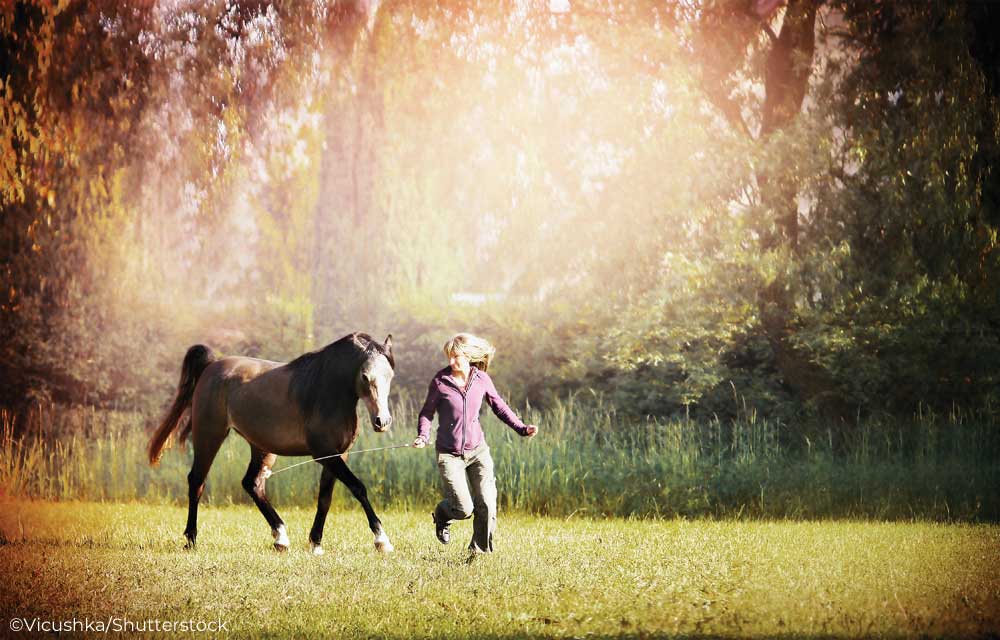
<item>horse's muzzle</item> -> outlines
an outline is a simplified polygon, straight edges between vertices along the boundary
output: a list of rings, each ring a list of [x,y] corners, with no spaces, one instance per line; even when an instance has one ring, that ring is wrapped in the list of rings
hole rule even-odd
[[[383,432],[389,429],[392,422],[392,416],[384,416],[386,417],[375,415],[372,420],[374,428],[376,432]]]

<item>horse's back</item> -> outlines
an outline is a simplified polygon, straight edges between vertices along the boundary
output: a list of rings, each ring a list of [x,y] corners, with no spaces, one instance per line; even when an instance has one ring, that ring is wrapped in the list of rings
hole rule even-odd
[[[224,357],[211,362],[204,370],[199,378],[194,394],[194,407],[202,406],[202,412],[209,409],[227,411],[226,406],[233,391],[273,369],[281,366],[281,363],[243,357]]]
[[[285,363],[243,356],[227,356],[217,360],[213,364],[224,379],[240,382],[248,382],[271,370],[282,367]]]

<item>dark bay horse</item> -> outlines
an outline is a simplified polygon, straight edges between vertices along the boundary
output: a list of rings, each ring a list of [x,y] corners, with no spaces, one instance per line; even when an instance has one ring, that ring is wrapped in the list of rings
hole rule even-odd
[[[387,431],[392,421],[387,401],[394,370],[391,335],[382,344],[363,333],[353,333],[315,352],[307,353],[286,364],[246,357],[216,358],[208,347],[198,344],[189,349],[184,359],[177,394],[169,412],[156,430],[149,445],[149,461],[156,465],[168,439],[179,426],[188,407],[191,415],[180,434],[181,443],[190,433],[195,457],[188,478],[189,511],[185,533],[188,549],[196,545],[198,505],[209,469],[221,445],[232,428],[251,445],[250,463],[242,483],[271,527],[275,548],[282,552],[290,546],[285,526],[265,495],[265,482],[278,455],[320,457],[346,452],[358,437],[357,400],[364,400],[375,432]],[[310,534],[310,546],[314,554],[322,555],[321,541],[335,481],[341,480],[361,504],[375,538],[375,548],[384,553],[394,549],[369,502],[365,486],[348,468],[344,457],[323,459],[317,510]]]

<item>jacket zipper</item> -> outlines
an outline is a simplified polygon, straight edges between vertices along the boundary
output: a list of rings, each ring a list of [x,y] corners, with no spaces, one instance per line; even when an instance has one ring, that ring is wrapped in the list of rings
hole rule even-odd
[[[458,385],[451,379],[445,379],[453,386],[460,391],[463,399],[462,426],[462,444],[456,455],[464,456],[464,451],[467,438],[467,389],[471,387],[471,383],[475,374],[476,369],[471,369],[469,378],[468,378],[464,389]]]
[[[459,451],[459,455],[464,456],[464,452],[467,435],[466,431],[467,425],[466,393],[462,390],[463,404],[463,411],[462,434],[462,445]]]
[[[460,448],[459,455],[464,456],[465,447],[467,439],[467,425],[468,421],[467,410],[467,390],[471,387],[471,383],[475,374],[475,369],[472,369],[466,382],[465,389],[461,389],[463,400],[463,412],[462,435],[462,447]]]

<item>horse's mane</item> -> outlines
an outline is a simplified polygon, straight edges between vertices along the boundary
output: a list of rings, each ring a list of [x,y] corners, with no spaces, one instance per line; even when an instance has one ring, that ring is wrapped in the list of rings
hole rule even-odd
[[[363,362],[374,355],[386,355],[391,367],[396,367],[390,350],[366,333],[352,333],[321,349],[301,355],[286,365],[291,372],[289,392],[293,400],[298,403],[303,415],[308,417],[316,413],[322,418],[329,418],[339,414],[349,415],[354,412],[358,398],[355,387],[355,377]]]

